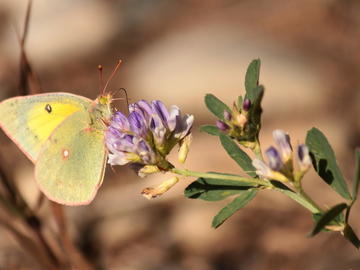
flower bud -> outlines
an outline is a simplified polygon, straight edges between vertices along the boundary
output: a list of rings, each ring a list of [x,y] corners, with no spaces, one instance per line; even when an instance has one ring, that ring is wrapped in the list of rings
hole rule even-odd
[[[184,163],[187,157],[187,155],[189,151],[189,147],[191,143],[192,139],[192,135],[190,134],[184,138],[181,143],[178,155],[178,160],[180,163]]]
[[[248,111],[249,111],[251,106],[251,102],[250,99],[246,98],[243,103],[243,110],[247,112]]]
[[[226,110],[224,110],[223,116],[224,114],[224,118],[226,121],[230,121],[232,117],[230,112],[229,112]]]
[[[280,170],[283,166],[283,164],[280,156],[278,151],[277,151],[275,147],[272,146],[266,150],[266,154],[269,160],[269,165],[271,169],[276,171],[280,171]]]
[[[236,125],[243,128],[247,122],[247,117],[245,115],[238,113],[237,112],[234,118],[234,122],[236,123]]]
[[[159,166],[153,165],[147,165],[143,166],[138,172],[138,174],[140,177],[144,177],[150,174],[153,174],[161,171],[160,170],[158,167]]]
[[[162,195],[175,185],[179,180],[177,177],[173,177],[169,179],[160,184],[159,186],[155,188],[149,187],[144,189],[141,193],[144,197],[148,199],[152,199]]]
[[[297,151],[297,159],[299,164],[300,170],[300,171],[305,172],[310,168],[312,163],[311,158],[309,154],[309,150],[307,146],[303,144],[302,144],[298,146]]]
[[[224,132],[228,130],[229,128],[229,126],[227,124],[220,120],[217,120],[216,123],[216,125],[219,129],[220,130]]]
[[[285,163],[292,158],[292,148],[290,142],[290,136],[283,131],[278,129],[273,131],[273,137],[276,143],[279,148],[283,163]]]
[[[261,177],[266,178],[270,180],[277,180],[283,182],[288,182],[288,178],[281,173],[276,171],[274,171],[267,165],[262,161],[259,159],[255,159],[252,161],[252,165],[255,167],[256,171],[256,174]]]

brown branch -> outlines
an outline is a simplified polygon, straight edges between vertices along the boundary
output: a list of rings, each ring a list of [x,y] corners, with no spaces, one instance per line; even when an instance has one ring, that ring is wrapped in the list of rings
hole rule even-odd
[[[68,232],[66,218],[64,212],[64,207],[61,205],[51,201],[50,202],[51,209],[57,225],[59,230],[59,239],[68,258],[72,265],[77,269],[88,270],[92,270],[94,269],[88,261],[84,257],[72,241],[70,236]]]

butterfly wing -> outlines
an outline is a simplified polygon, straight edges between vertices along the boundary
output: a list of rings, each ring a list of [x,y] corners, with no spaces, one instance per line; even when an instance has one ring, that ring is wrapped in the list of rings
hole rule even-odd
[[[40,188],[48,198],[59,203],[69,205],[78,205],[87,204],[91,202],[103,180],[105,165],[107,154],[104,142],[104,131],[94,127],[91,121],[89,113],[79,111],[70,116],[60,125],[56,129],[44,144],[35,165],[35,176]]]
[[[49,93],[45,94],[17,97],[5,100],[0,103],[0,126],[4,131],[18,146],[25,154],[28,158],[34,162],[37,160],[42,145],[49,137],[55,129],[58,126],[68,117],[78,111],[87,111],[92,102],[91,100],[84,97],[66,93]]]

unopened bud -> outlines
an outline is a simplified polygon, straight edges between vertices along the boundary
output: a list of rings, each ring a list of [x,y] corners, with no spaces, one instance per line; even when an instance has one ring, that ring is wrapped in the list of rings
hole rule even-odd
[[[245,115],[241,114],[237,114],[235,119],[236,121],[236,125],[241,126],[239,127],[244,127],[247,122],[247,117]]]
[[[271,146],[266,150],[266,154],[269,160],[269,166],[272,170],[279,171],[283,166],[283,164],[279,153],[276,149],[275,147]]]
[[[249,111],[250,107],[251,107],[251,103],[250,99],[246,98],[243,103],[243,110],[245,111]]]
[[[273,136],[275,141],[279,148],[283,163],[285,163],[289,161],[291,159],[292,155],[292,149],[289,135],[284,132],[285,131],[279,130],[274,130],[273,132]]]
[[[220,120],[217,120],[216,125],[219,129],[220,130],[224,132],[228,130],[229,128],[229,126],[227,124]]]
[[[312,163],[311,158],[309,154],[309,150],[307,146],[303,144],[301,145],[299,145],[297,151],[297,157],[299,164],[300,169],[302,172],[306,172],[311,166]]]
[[[160,170],[156,165],[147,165],[143,166],[138,172],[138,174],[140,177],[144,177],[150,174],[153,174],[161,171]]]
[[[148,199],[152,199],[162,195],[175,185],[179,180],[177,177],[173,177],[169,179],[160,184],[158,187],[154,188],[149,187],[144,189],[141,193],[144,197]]]
[[[230,121],[232,117],[230,112],[229,112],[226,110],[224,110],[223,116],[224,114],[224,118],[226,121]]]
[[[188,151],[189,153],[189,148],[192,140],[192,136],[193,135],[189,134],[182,140],[178,155],[178,160],[180,163],[184,163],[187,157]]]

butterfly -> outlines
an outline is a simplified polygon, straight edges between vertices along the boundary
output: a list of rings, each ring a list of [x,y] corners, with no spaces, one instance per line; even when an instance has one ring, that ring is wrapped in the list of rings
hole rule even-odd
[[[89,204],[93,199],[103,181],[107,157],[107,150],[105,146],[105,132],[112,113],[111,103],[113,99],[111,94],[105,94],[106,84],[101,95],[95,100],[91,100],[85,97],[63,92],[48,93],[10,98],[0,102],[0,126],[5,133],[35,165],[35,178],[41,191],[51,200],[64,205],[82,205]]]

